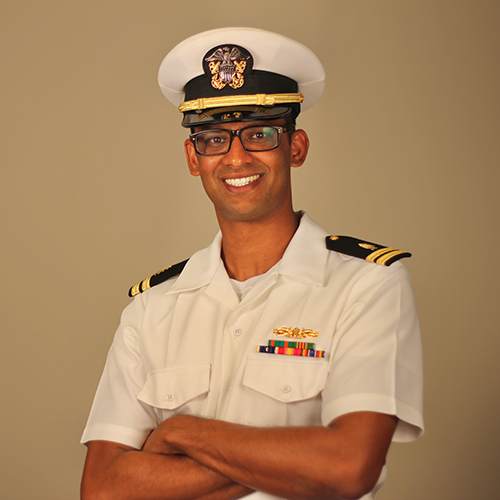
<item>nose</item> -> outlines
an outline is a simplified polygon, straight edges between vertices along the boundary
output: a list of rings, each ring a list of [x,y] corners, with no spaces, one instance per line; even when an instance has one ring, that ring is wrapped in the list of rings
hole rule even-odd
[[[233,136],[229,151],[224,155],[224,159],[226,163],[234,166],[238,166],[250,162],[252,157],[250,152],[244,149],[241,141],[239,136]]]

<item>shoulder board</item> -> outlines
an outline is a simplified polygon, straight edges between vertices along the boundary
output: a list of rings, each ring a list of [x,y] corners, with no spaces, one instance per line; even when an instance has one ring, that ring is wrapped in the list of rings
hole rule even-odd
[[[128,293],[129,297],[133,297],[156,285],[161,283],[171,278],[180,274],[184,268],[187,263],[189,259],[186,260],[168,267],[156,273],[150,277],[142,281],[131,287]]]
[[[337,236],[333,235],[326,238],[326,245],[328,249],[342,253],[351,256],[358,257],[367,261],[388,266],[402,258],[411,257],[411,253],[373,243],[347,236]]]

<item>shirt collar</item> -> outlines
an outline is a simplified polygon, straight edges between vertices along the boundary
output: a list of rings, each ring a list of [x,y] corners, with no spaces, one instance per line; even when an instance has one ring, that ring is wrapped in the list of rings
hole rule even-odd
[[[283,275],[319,286],[324,284],[324,272],[328,255],[325,239],[328,233],[316,223],[304,212],[299,212],[300,220],[299,226],[288,246],[281,260],[275,268],[274,273]],[[220,277],[222,272],[227,274],[220,256],[222,237],[220,230],[210,246],[195,253],[189,260],[186,266],[173,285],[167,293],[173,293],[200,288],[211,283],[216,275]]]
[[[183,291],[196,289],[209,284],[213,278],[220,266],[224,267],[223,262],[220,256],[221,252],[221,246],[222,236],[219,230],[210,246],[195,253],[189,260],[174,284],[167,293],[174,293]]]
[[[277,273],[291,277],[298,280],[320,286],[324,284],[324,273],[329,252],[326,247],[325,239],[328,234],[325,230],[310,218],[306,212],[298,212],[301,217],[299,226],[294,236],[290,242],[277,268]]]

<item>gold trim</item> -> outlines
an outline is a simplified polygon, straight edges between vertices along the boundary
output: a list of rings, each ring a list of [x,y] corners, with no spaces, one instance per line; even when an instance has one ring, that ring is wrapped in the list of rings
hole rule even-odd
[[[194,100],[183,102],[179,107],[179,111],[182,112],[227,106],[249,105],[270,106],[278,104],[295,103],[299,103],[303,102],[303,95],[299,93],[292,93],[290,94],[260,94],[250,95],[228,96],[201,98]]]
[[[375,263],[377,259],[386,253],[391,252],[395,250],[397,250],[393,248],[387,247],[386,248],[382,248],[373,252],[366,257],[366,260],[370,262],[374,262]]]
[[[406,253],[406,252],[398,250],[395,250],[393,251],[383,255],[377,260],[377,264],[381,264],[384,265],[388,262],[387,261],[396,256],[402,254]]]
[[[377,250],[377,246],[373,245],[374,244],[362,243],[358,243],[358,246],[365,249],[370,250]]]
[[[221,78],[220,75],[219,68],[221,64],[220,60],[216,62],[209,62],[209,68],[211,72],[212,76],[211,83],[215,89],[220,90],[224,88],[227,84],[234,89],[238,89],[244,85],[244,73],[247,63],[246,61],[240,61],[240,64],[236,59],[233,62],[236,68],[232,79],[228,82]]]
[[[151,287],[150,284],[151,277],[150,277],[145,280],[143,280],[141,287],[142,292],[143,292]]]
[[[150,282],[153,277],[158,275],[171,268],[173,266],[169,266],[154,274],[148,278],[144,280],[141,281],[132,287],[130,291],[130,295],[133,297],[145,291],[150,288],[151,288],[151,286]]]
[[[318,336],[319,332],[308,329],[304,329],[300,330],[299,328],[280,327],[282,328],[277,328],[273,329],[273,333],[278,336],[284,336],[290,338],[302,339],[303,338],[314,338]]]

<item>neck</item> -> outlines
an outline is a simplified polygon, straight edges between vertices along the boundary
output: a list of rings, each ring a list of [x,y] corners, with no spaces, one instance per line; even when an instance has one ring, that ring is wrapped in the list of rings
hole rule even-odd
[[[218,217],[222,235],[222,257],[229,277],[241,281],[263,274],[276,264],[282,257],[299,224],[299,217],[290,209],[280,216],[262,221],[234,221],[228,222]]]

